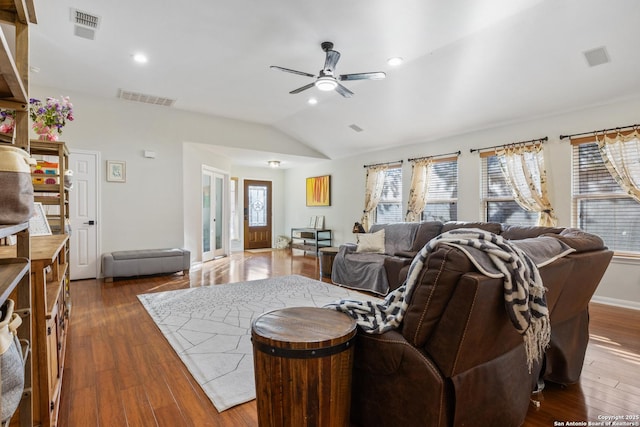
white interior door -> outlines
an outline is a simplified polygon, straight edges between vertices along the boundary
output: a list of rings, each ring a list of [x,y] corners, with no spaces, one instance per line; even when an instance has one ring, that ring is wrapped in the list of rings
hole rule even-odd
[[[202,258],[203,262],[220,256],[224,256],[226,252],[228,229],[225,225],[228,221],[225,215],[226,188],[224,175],[213,171],[205,167],[202,172]]]
[[[73,173],[73,186],[69,193],[69,217],[71,230],[70,239],[70,280],[97,278],[99,273],[98,250],[98,220],[97,216],[98,210],[98,185],[97,174],[99,162],[99,153],[84,151],[70,151],[69,166]]]

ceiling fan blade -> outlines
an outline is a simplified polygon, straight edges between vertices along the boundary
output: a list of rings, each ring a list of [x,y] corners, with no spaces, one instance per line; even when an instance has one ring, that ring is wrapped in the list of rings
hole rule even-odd
[[[329,71],[333,72],[334,71],[338,61],[340,57],[340,53],[338,51],[332,50],[327,50],[326,53],[326,58],[323,70],[325,71]]]
[[[271,69],[273,69],[304,76],[315,78],[316,76],[312,74],[300,71],[290,69],[277,66],[270,66]]]
[[[315,82],[313,82],[289,92],[291,94],[296,94],[308,89],[314,86],[315,84]]]
[[[346,98],[351,98],[354,94],[353,92],[348,89],[344,86],[339,83],[338,84],[335,89],[339,94]]]
[[[344,74],[339,76],[338,80],[342,81],[359,80],[378,80],[386,78],[386,73],[382,72],[369,72],[365,73]]]

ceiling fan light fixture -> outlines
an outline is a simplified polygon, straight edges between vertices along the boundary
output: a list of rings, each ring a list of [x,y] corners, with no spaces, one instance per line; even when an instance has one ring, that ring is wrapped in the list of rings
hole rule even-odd
[[[335,90],[338,84],[334,78],[330,77],[322,76],[324,77],[320,77],[316,80],[315,85],[320,91],[330,91]]]

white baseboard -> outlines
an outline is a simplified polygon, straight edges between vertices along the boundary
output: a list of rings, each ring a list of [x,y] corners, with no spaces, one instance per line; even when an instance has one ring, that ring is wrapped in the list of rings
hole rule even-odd
[[[640,302],[619,299],[607,297],[597,296],[593,296],[591,300],[592,302],[604,304],[614,306],[636,310],[640,310]]]

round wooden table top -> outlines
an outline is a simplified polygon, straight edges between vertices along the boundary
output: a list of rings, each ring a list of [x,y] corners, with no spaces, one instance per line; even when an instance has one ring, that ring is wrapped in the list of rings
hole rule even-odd
[[[301,349],[322,348],[339,344],[348,340],[356,334],[356,323],[354,319],[347,315],[333,309],[312,307],[292,307],[290,308],[278,309],[264,314],[255,320],[252,326],[252,333],[253,339],[268,345],[276,347],[285,347],[291,349]]]

